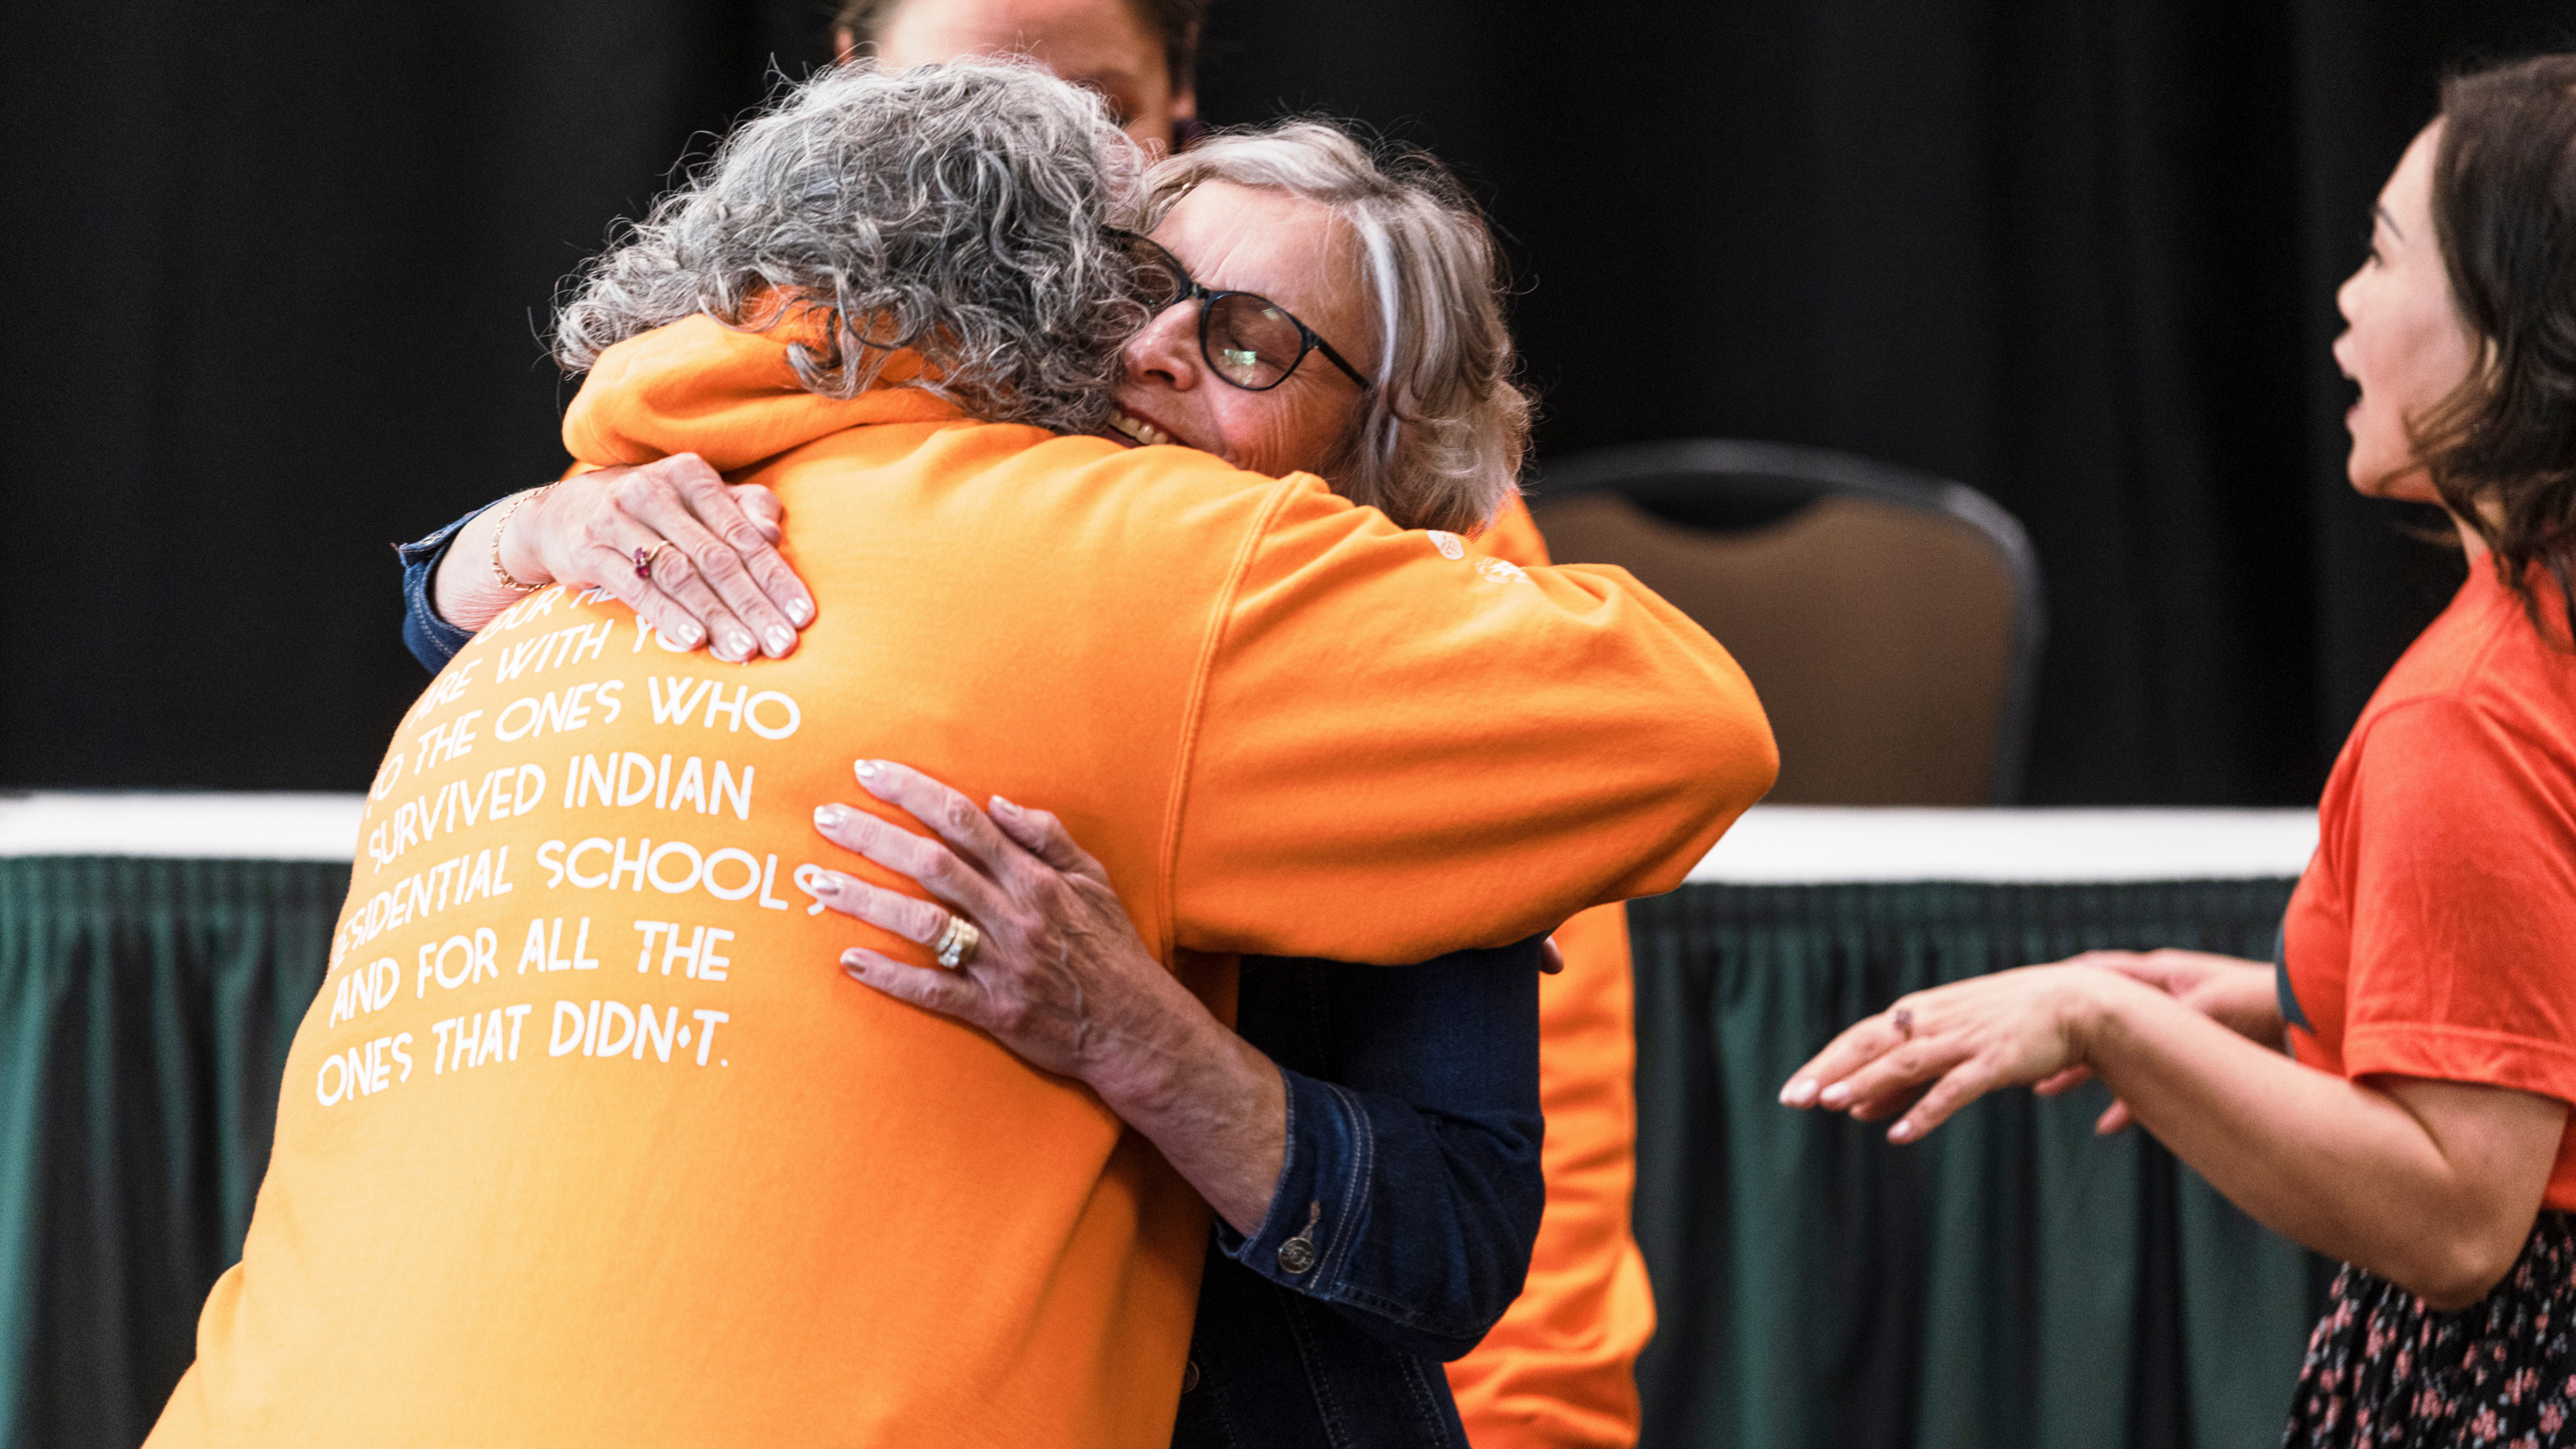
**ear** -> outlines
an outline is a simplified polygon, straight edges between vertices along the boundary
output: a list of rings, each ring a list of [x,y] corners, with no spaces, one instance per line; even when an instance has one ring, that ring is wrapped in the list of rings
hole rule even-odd
[[[835,27],[832,34],[835,51],[835,63],[846,63],[859,57],[859,47],[852,30],[846,27]]]

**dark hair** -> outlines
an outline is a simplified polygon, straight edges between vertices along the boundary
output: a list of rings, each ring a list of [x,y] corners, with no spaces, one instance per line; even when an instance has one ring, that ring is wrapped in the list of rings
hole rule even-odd
[[[1163,47],[1171,86],[1175,92],[1194,90],[1201,33],[1211,0],[1112,0],[1125,5],[1153,31]],[[833,30],[848,32],[859,45],[872,45],[881,29],[906,0],[843,0],[835,15]]]
[[[2472,375],[2432,409],[2417,431],[2416,450],[2443,501],[2487,542],[2499,571],[2539,626],[2542,615],[2529,578],[2535,563],[2546,566],[2572,616],[2576,616],[2576,55],[2560,54],[2454,75],[2440,86],[2442,133],[2436,156],[2430,207],[2456,308],[2480,347]]]

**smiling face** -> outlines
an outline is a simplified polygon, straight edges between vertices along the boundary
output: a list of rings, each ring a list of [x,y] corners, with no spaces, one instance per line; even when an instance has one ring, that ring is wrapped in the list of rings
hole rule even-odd
[[[1182,444],[1211,453],[1243,469],[1273,475],[1326,466],[1347,432],[1365,394],[1319,352],[1310,353],[1282,384],[1259,393],[1235,387],[1210,372],[1199,344],[1200,303],[1190,299],[1162,311],[1125,347],[1114,426],[1123,441]],[[1362,277],[1362,247],[1356,234],[1329,207],[1285,192],[1212,180],[1202,183],[1173,206],[1151,236],[1209,290],[1257,292],[1299,318],[1366,375],[1373,376],[1379,347]]]
[[[905,0],[884,23],[876,38],[875,55],[889,70],[974,56],[1024,55],[1060,78],[1101,93],[1127,134],[1151,150],[1170,151],[1177,118],[1196,116],[1195,91],[1173,88],[1166,51],[1159,37],[1125,0]],[[845,55],[851,47],[846,31],[840,39]]]
[[[2415,137],[2380,195],[2374,214],[2370,255],[2337,292],[2337,303],[2348,329],[2334,343],[2333,354],[2344,375],[2360,385],[2360,397],[2345,416],[2352,443],[2346,471],[2355,489],[2367,495],[2435,503],[2440,501],[2417,457],[2408,431],[2469,376],[2479,346],[2457,310],[2430,211],[2433,169],[2442,124],[2438,121]]]

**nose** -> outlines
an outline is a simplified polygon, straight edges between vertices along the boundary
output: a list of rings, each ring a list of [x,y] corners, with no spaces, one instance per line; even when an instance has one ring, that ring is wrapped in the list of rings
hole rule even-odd
[[[2356,313],[2359,288],[2365,269],[2357,269],[2338,287],[2335,297],[2338,313],[2348,326],[2355,325],[2357,321]]]
[[[1197,301],[1186,299],[1162,310],[1125,344],[1122,353],[1123,370],[1130,381],[1158,380],[1175,389],[1185,391],[1199,385],[1201,360],[1197,346],[1196,319]]]

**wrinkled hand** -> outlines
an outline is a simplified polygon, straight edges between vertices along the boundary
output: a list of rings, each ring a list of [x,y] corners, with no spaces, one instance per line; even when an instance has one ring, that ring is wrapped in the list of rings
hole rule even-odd
[[[982,933],[972,957],[953,970],[909,965],[867,948],[852,948],[840,958],[848,975],[869,987],[981,1028],[1035,1066],[1086,1081],[1111,1096],[1114,1080],[1170,1041],[1168,1013],[1197,1003],[1147,950],[1113,890],[1102,866],[1075,843],[1054,815],[993,797],[989,815],[959,792],[902,764],[862,760],[856,767],[861,786],[938,832],[937,840],[913,834],[862,811],[835,804],[816,810],[816,828],[828,839],[925,887],[947,908],[827,870],[808,888],[831,908],[926,946],[942,936],[953,908]]]
[[[759,484],[730,485],[696,454],[682,453],[639,466],[605,469],[565,479],[512,515],[499,542],[503,566],[523,582],[549,581],[601,589],[628,605],[667,638],[692,647],[706,639],[720,660],[740,662],[758,651],[777,658],[794,651],[798,631],[816,617],[813,598],[777,551],[785,508],[771,491]],[[634,557],[640,548],[654,555],[650,579],[638,576]]]
[[[2089,983],[2100,978],[2092,969],[2052,964],[2000,972],[1901,997],[1887,1011],[1854,1024],[1793,1075],[1781,1094],[1783,1105],[1846,1111],[1857,1120],[1876,1121],[1903,1112],[1887,1133],[1891,1142],[1917,1141],[1968,1103],[1997,1088],[2036,1083],[2082,1063]]]

